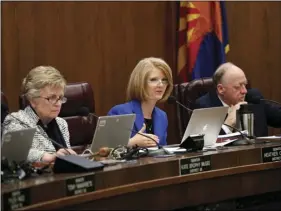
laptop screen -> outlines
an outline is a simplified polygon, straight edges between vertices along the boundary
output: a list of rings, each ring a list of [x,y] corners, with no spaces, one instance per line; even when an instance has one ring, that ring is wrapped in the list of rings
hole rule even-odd
[[[193,110],[190,120],[188,124],[181,142],[183,142],[188,136],[193,135],[200,134],[204,134],[204,146],[209,146],[213,145],[216,141],[224,121],[228,112],[228,108],[226,107],[213,107],[211,108],[197,109]]]
[[[114,148],[118,146],[123,146],[127,145],[131,135],[134,123],[136,116],[135,114],[126,114],[122,115],[104,116],[99,117],[97,122],[96,129],[94,134],[92,143],[90,149],[92,153],[97,152],[101,147],[105,147]]]

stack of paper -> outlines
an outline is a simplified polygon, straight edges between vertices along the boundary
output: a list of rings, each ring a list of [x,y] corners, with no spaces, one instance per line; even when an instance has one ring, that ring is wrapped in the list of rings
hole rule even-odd
[[[248,131],[246,130],[242,131],[240,132],[242,133],[237,132],[223,135],[219,135],[217,139],[217,143],[225,142],[226,141],[235,139],[235,140],[239,138],[241,138],[242,134],[241,136],[241,133],[247,135],[248,135]]]

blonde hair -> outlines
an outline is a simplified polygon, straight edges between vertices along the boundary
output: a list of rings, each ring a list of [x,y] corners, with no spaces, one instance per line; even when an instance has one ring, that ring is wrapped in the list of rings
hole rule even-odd
[[[48,86],[56,87],[60,87],[64,89],[66,85],[66,81],[61,73],[55,68],[51,66],[39,66],[32,69],[23,80],[22,85],[22,91],[25,96],[29,99],[36,97],[40,95],[40,90],[45,87]]]
[[[147,82],[149,74],[153,71],[154,67],[162,71],[166,78],[167,78],[168,82],[165,92],[162,99],[158,102],[163,102],[167,100],[171,93],[173,88],[172,73],[171,69],[167,63],[163,60],[159,58],[149,57],[151,58],[145,58],[138,62],[131,74],[130,77],[127,88],[127,100],[131,100],[135,99],[141,101],[147,100],[149,96],[147,90]]]

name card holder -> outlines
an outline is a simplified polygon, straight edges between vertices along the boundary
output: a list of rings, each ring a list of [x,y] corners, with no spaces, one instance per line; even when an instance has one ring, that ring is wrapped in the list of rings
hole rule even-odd
[[[179,173],[180,175],[184,175],[188,174],[197,173],[205,171],[209,171],[212,169],[211,164],[211,157],[210,155],[206,155],[206,156],[193,157],[189,158],[184,158],[179,160]]]
[[[69,179],[65,181],[66,185],[66,196],[71,196],[80,194],[87,193],[95,191],[95,176],[93,173],[92,175],[82,176],[74,178]]]
[[[184,148],[188,151],[201,151],[203,149],[204,145],[204,134],[193,134],[195,135],[191,135],[186,138],[179,146],[179,147]]]
[[[22,189],[18,190],[3,194],[2,203],[2,210],[8,211],[9,210],[14,210],[30,205],[31,203],[30,189],[28,188],[24,189]]]
[[[279,146],[275,146],[262,148],[261,151],[261,159],[263,163],[272,162],[279,162],[277,161],[281,162],[281,145]]]

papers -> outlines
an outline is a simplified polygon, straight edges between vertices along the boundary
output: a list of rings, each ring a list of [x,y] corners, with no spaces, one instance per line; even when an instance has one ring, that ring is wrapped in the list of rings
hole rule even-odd
[[[165,149],[171,153],[175,153],[186,152],[187,150],[183,148],[177,147],[165,147]]]
[[[206,146],[202,149],[204,150],[215,149],[224,147],[224,146],[237,140],[238,139],[231,139],[233,140],[228,140],[218,143],[216,143],[210,146]]]
[[[170,147],[168,146],[163,147],[165,148],[165,150],[171,153],[175,153],[186,152],[187,150],[183,148],[177,147],[179,146],[173,146],[175,147],[171,146]],[[153,151],[158,150],[158,147],[149,147],[148,149],[149,151]]]

